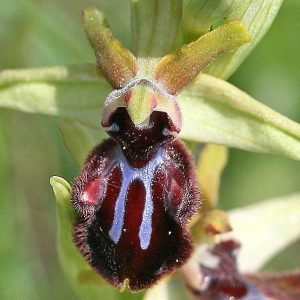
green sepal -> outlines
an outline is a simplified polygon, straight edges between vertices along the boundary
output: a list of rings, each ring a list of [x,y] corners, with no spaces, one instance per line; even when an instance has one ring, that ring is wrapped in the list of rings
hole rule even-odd
[[[255,100],[251,97],[237,88],[222,80],[206,74],[200,74],[193,83],[177,96],[181,108],[183,123],[181,137],[187,140],[208,143],[220,144],[253,152],[274,153],[298,160],[300,159],[300,125]],[[29,113],[34,113],[66,118],[93,130],[98,130],[103,102],[110,89],[106,81],[95,72],[95,68],[91,65],[80,65],[82,66],[21,70],[10,70],[0,72],[0,106]],[[99,138],[93,134],[91,135],[94,141],[91,145],[97,144],[101,139],[101,132],[99,129]]]
[[[54,176],[50,178],[50,183],[53,189],[55,195],[56,201],[57,225],[57,244],[60,261],[66,274],[69,278],[74,286],[78,283],[77,280],[82,272],[88,272],[93,275],[93,282],[99,286],[105,285],[102,279],[92,271],[90,267],[76,248],[72,240],[72,233],[74,224],[78,221],[78,216],[70,202],[71,192],[71,187],[69,183],[61,177]]]
[[[84,26],[89,40],[95,52],[98,67],[99,67],[110,84],[115,88],[120,88],[131,80],[137,74],[137,63],[135,58],[131,52],[122,46],[118,40],[114,38],[108,24],[107,20],[101,12],[94,8],[88,8],[84,10],[83,15]]]
[[[60,122],[60,129],[64,144],[67,149],[78,166],[82,166],[86,159],[88,155],[96,145],[100,143],[106,136],[105,132],[102,130],[86,126],[78,122],[68,119],[62,119]]]
[[[223,25],[199,38],[199,39],[179,49],[175,52],[164,57],[159,61],[155,69],[155,77],[166,89],[171,94],[176,94],[194,79],[198,74],[202,70],[220,54],[225,52],[229,52],[250,41],[250,37],[244,25],[240,22],[235,21]]]

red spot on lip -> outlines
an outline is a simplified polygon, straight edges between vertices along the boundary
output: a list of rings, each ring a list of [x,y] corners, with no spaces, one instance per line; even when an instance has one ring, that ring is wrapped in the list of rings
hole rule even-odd
[[[150,97],[151,108],[152,110],[156,108],[157,104],[157,101],[155,97],[153,96]]]
[[[100,178],[95,178],[95,179],[89,182],[83,192],[80,201],[85,205],[95,205],[97,202],[99,198],[100,190],[100,185],[102,181]]]
[[[128,105],[132,96],[132,92],[130,91],[128,91],[124,97],[125,104]]]

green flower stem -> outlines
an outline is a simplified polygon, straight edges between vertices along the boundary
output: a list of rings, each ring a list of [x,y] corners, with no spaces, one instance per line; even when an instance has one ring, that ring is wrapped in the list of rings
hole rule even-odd
[[[201,193],[202,203],[197,216],[193,221],[191,225],[191,229],[194,241],[208,243],[214,242],[214,234],[228,232],[231,228],[229,224],[228,218],[226,213],[217,209],[219,190],[221,180],[221,176],[228,160],[228,148],[220,145],[208,144],[207,143],[201,152],[198,163],[197,172],[198,181]]]

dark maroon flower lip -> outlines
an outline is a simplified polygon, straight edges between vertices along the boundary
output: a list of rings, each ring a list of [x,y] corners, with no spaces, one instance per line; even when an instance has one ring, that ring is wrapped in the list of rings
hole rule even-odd
[[[122,288],[126,281],[131,291],[138,291],[151,286],[159,279],[184,264],[192,252],[192,242],[187,229],[187,223],[196,212],[199,206],[199,194],[192,157],[181,142],[174,140],[180,129],[181,121],[176,98],[158,99],[167,96],[160,90],[157,99],[170,109],[165,112],[153,110],[144,124],[134,124],[126,108],[120,105],[120,101],[131,102],[131,89],[142,83],[148,84],[154,89],[160,89],[147,80],[136,80],[124,88],[114,92],[109,96],[104,109],[102,122],[111,138],[96,147],[88,158],[80,174],[73,185],[71,201],[81,217],[73,232],[73,238],[77,247],[94,269],[116,288]]]
[[[187,224],[199,207],[199,191],[196,183],[194,166],[191,156],[180,141],[167,142],[161,141],[159,137],[167,138],[161,134],[155,134],[163,129],[157,119],[149,133],[154,132],[157,140],[150,141],[150,145],[158,144],[152,155],[146,155],[147,159],[142,164],[137,165],[137,156],[140,152],[126,154],[121,143],[130,134],[126,130],[127,123],[120,127],[126,134],[119,131],[119,135],[100,144],[92,152],[73,186],[72,203],[81,216],[79,223],[75,226],[73,236],[75,243],[80,251],[95,270],[116,288],[122,288],[127,280],[128,286],[132,291],[138,291],[149,287],[162,277],[168,274],[185,263],[192,251],[192,241],[187,229]],[[148,152],[152,152],[140,141],[136,143]],[[154,112],[161,120],[166,120],[161,112]],[[120,116],[125,117],[126,109],[121,109]],[[130,122],[125,118],[125,123]],[[140,156],[145,157],[143,152]]]

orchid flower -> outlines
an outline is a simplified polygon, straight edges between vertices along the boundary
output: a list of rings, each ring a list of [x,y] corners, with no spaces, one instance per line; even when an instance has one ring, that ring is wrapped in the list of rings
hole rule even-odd
[[[32,113],[59,117],[64,142],[71,155],[82,169],[72,185],[61,177],[53,176],[50,181],[57,201],[58,249],[62,265],[78,295],[84,299],[102,298],[121,299],[128,296],[149,300],[154,299],[299,299],[299,274],[256,274],[257,269],[274,254],[300,236],[300,198],[298,194],[281,199],[267,201],[260,206],[227,213],[217,208],[218,192],[221,175],[227,160],[227,146],[260,153],[275,153],[296,160],[300,160],[300,125],[260,103],[225,80],[234,72],[263,36],[272,23],[281,5],[281,0],[229,1],[131,0],[132,47],[128,49],[115,37],[104,14],[95,8],[84,9],[83,20],[88,39],[95,53],[96,64],[22,70],[5,70],[0,73],[0,106]],[[197,160],[182,141],[206,144]],[[270,240],[263,239],[261,251],[254,255],[258,238],[254,232],[258,223]],[[283,231],[280,235],[272,231],[280,213]],[[258,215],[263,208],[264,215]],[[176,287],[179,292],[170,291]]]

